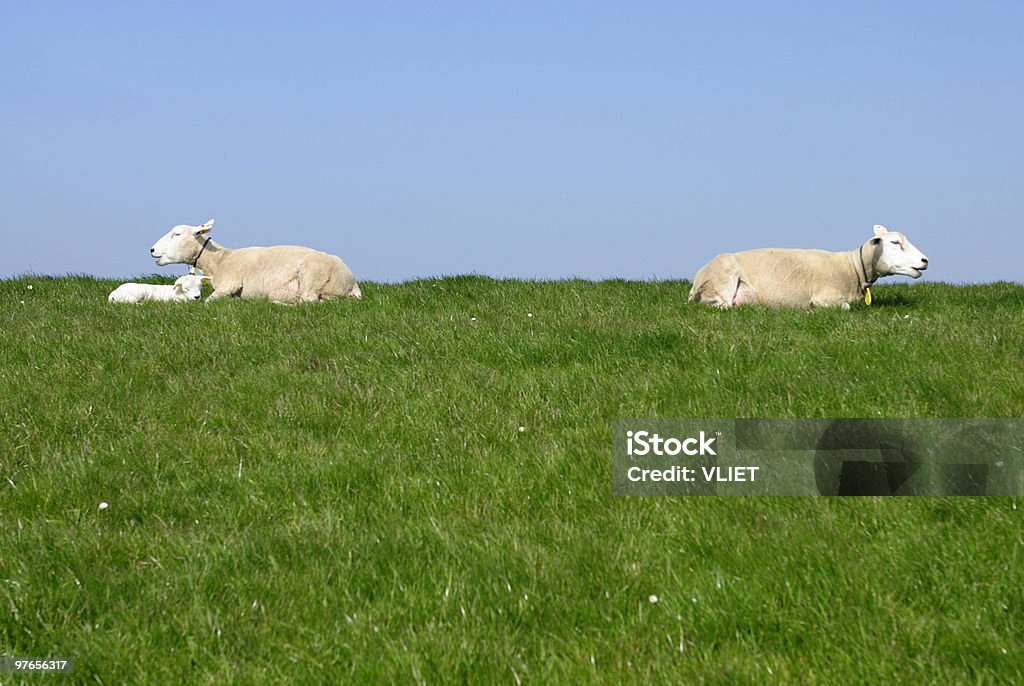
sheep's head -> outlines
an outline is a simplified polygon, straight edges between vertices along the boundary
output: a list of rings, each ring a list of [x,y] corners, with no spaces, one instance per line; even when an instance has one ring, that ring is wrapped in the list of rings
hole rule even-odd
[[[177,297],[187,300],[197,301],[201,299],[202,285],[205,281],[207,284],[210,280],[209,276],[185,275],[177,279],[174,284],[174,290]]]
[[[158,267],[172,264],[192,264],[198,256],[205,241],[204,235],[209,233],[212,229],[215,220],[212,219],[200,226],[178,225],[174,227],[151,247],[150,252],[152,257],[156,258]]]
[[[878,276],[897,275],[903,275],[918,279],[928,266],[928,258],[919,250],[900,232],[890,232],[884,226],[876,225],[874,229],[875,237],[871,238],[863,247],[862,252],[866,253],[870,250],[871,258]]]

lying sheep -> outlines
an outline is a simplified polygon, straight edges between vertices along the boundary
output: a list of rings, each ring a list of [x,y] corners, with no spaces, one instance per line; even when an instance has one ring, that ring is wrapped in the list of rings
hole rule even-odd
[[[179,278],[171,285],[163,285],[132,283],[125,283],[119,286],[109,294],[108,301],[112,303],[140,303],[148,301],[180,301],[184,302],[200,300],[202,284],[209,281],[209,277],[203,276],[186,275]]]
[[[901,232],[888,232],[884,226],[876,225],[874,229],[875,236],[851,252],[832,252],[802,249],[760,249],[719,255],[701,268],[695,276],[688,300],[726,308],[749,304],[800,308],[840,306],[848,310],[850,303],[863,299],[870,304],[870,287],[878,278],[897,274],[919,278],[928,265],[928,260]]]
[[[350,269],[336,256],[304,247],[286,246],[228,249],[211,240],[208,235],[214,223],[212,219],[200,226],[177,225],[152,247],[150,252],[160,266],[177,263],[189,264],[211,277],[214,291],[206,300],[210,301],[225,297],[255,298],[266,297],[275,302],[289,304],[321,301],[343,296],[361,298],[361,291]]]

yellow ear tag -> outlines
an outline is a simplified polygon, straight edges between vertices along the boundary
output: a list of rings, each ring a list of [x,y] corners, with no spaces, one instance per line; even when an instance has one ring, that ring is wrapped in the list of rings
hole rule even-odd
[[[193,265],[193,267],[190,267],[189,272],[190,275],[195,275],[196,273],[196,269]]]
[[[865,292],[864,301],[865,305],[871,305],[872,300],[870,288],[865,288]]]

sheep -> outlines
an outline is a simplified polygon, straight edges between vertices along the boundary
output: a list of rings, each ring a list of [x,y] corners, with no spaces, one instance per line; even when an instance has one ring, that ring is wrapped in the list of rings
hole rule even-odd
[[[209,277],[203,276],[186,275],[179,278],[171,285],[161,285],[134,283],[123,283],[108,295],[109,303],[140,303],[148,301],[174,301],[187,302],[200,300],[201,296],[202,284],[209,281]]]
[[[213,241],[209,235],[214,223],[212,219],[199,226],[177,225],[151,247],[150,253],[158,266],[179,263],[188,264],[211,277],[214,290],[207,302],[226,297],[257,298],[266,297],[275,303],[292,304],[322,301],[344,296],[360,299],[361,291],[351,271],[339,257],[304,247],[284,246],[229,249]]]
[[[896,274],[919,278],[928,265],[928,259],[901,233],[888,231],[884,226],[874,225],[874,236],[857,249],[847,252],[834,252],[806,249],[759,249],[718,255],[698,271],[689,294],[689,301],[706,303],[721,308],[737,307],[744,304],[805,308],[838,306],[848,310],[851,303],[862,299],[870,305],[870,287],[879,278]]]

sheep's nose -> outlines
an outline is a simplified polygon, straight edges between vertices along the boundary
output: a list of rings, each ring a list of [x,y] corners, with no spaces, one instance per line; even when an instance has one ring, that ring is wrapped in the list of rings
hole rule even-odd
[[[929,262],[928,258],[922,256],[922,263],[926,268]]]
[[[150,251],[151,255],[154,255],[155,253],[155,248],[151,248]]]

